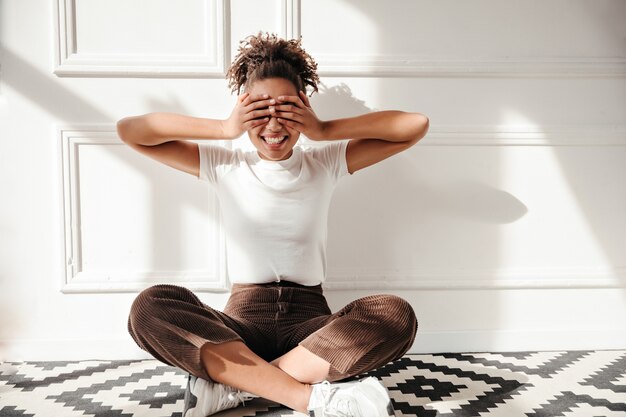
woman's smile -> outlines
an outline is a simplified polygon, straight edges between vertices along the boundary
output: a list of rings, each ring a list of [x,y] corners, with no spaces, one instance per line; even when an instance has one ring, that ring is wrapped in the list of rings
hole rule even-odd
[[[287,140],[289,136],[287,135],[277,135],[274,134],[270,135],[260,135],[261,139],[265,141],[266,143],[270,145],[274,145],[281,144]]]

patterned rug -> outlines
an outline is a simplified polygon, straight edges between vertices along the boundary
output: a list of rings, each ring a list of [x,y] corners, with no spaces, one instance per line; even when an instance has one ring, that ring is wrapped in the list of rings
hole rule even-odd
[[[526,417],[580,416],[591,417],[626,416],[626,351],[563,351],[559,352],[541,352],[408,355],[369,374],[378,377],[389,390],[398,416],[440,416]],[[181,417],[186,376],[182,371],[153,360],[136,361],[96,361],[4,363],[0,365],[0,417],[62,417],[85,416],[112,417]],[[221,417],[266,416],[303,416],[276,404],[259,399],[239,408],[219,413]]]

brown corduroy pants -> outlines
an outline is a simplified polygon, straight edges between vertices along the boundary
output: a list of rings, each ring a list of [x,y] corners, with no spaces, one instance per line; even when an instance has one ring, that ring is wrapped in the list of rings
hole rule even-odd
[[[230,341],[242,341],[254,352],[269,362],[300,345],[331,364],[328,380],[335,381],[358,375],[383,365],[404,355],[412,345],[417,331],[417,321],[412,307],[404,299],[391,295],[377,295],[359,298],[332,315],[320,285],[311,287],[285,281],[267,284],[235,284],[223,313],[204,304],[188,289],[172,285],[156,285],[141,291],[132,305],[128,322],[129,333],[140,347],[162,362],[182,369],[200,378],[210,379],[206,370],[201,364],[200,349],[207,342],[218,344]]]

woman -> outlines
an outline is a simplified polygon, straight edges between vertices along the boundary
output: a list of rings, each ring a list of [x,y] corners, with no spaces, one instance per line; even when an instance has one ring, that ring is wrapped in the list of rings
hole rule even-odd
[[[165,113],[154,113],[121,119],[117,125],[119,136],[127,145],[151,158],[207,181],[218,193],[227,241],[227,265],[232,291],[223,313],[204,305],[189,289],[170,285],[157,285],[142,291],[132,305],[128,330],[139,346],[163,362],[190,372],[184,416],[205,416],[239,405],[245,398],[260,396],[314,416],[393,416],[388,391],[374,378],[335,383],[379,367],[402,356],[413,343],[418,324],[410,304],[393,295],[375,295],[356,300],[332,315],[321,290],[326,272],[327,215],[332,192],[339,179],[401,152],[418,142],[428,131],[428,118],[421,114],[396,111],[373,112],[355,117],[325,121],[318,120],[306,94],[307,86],[317,92],[317,65],[298,40],[283,40],[274,35],[260,33],[241,42],[239,52],[227,74],[232,91],[241,94],[228,120],[216,120]],[[180,139],[236,139],[246,132],[257,151],[233,151],[215,145],[194,143]],[[331,141],[328,145],[304,149],[296,145],[301,133],[313,141]]]

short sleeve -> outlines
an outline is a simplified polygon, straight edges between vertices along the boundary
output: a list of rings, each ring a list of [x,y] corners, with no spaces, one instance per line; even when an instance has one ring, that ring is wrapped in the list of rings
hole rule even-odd
[[[235,156],[235,152],[221,146],[203,143],[198,143],[199,157],[199,172],[198,179],[204,181],[214,184],[218,182],[219,178],[232,167]]]
[[[349,140],[343,140],[339,141],[334,141],[327,145],[316,147],[314,151],[316,158],[327,170],[330,174],[332,178],[336,181],[349,173],[347,164],[346,153]]]

